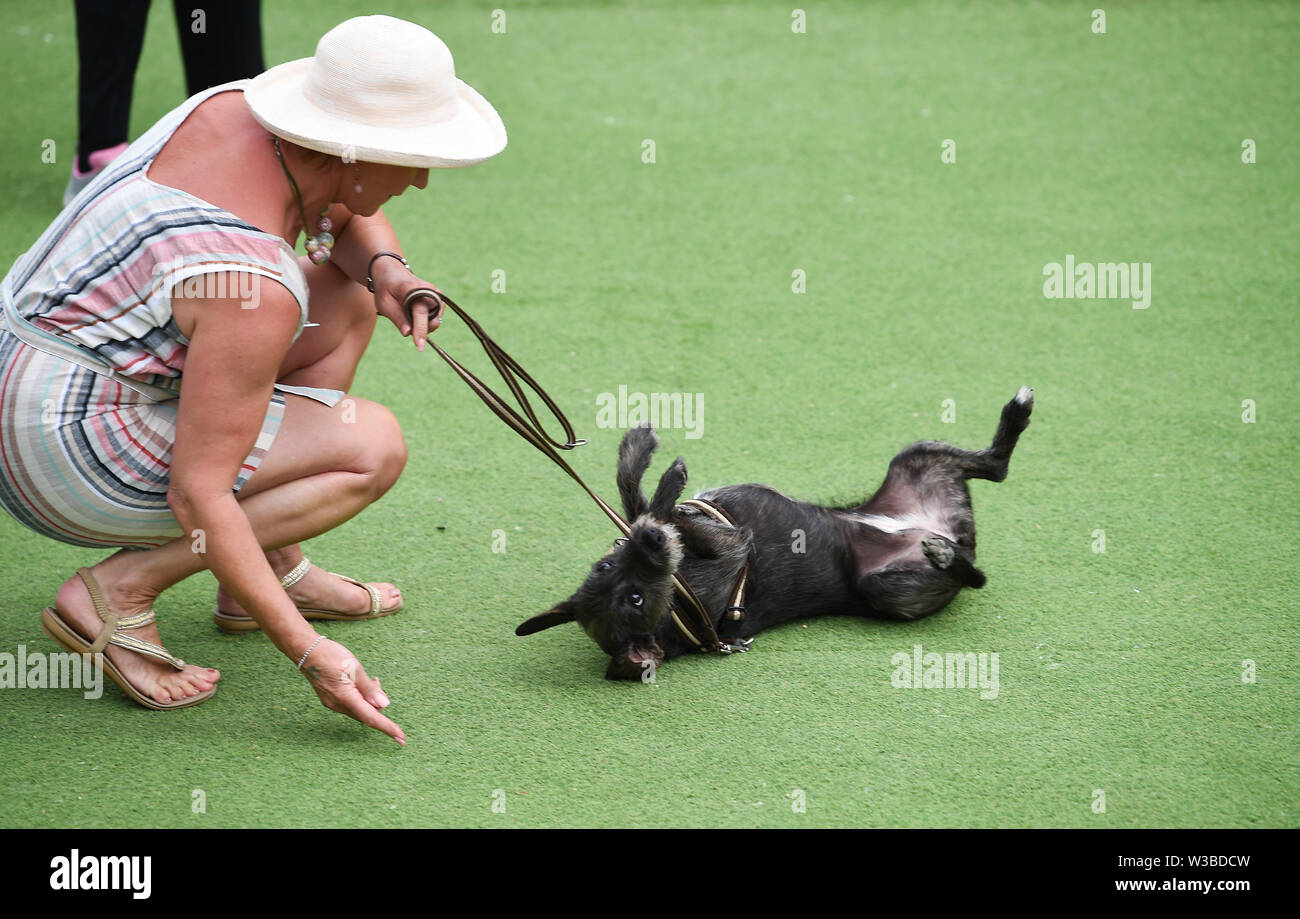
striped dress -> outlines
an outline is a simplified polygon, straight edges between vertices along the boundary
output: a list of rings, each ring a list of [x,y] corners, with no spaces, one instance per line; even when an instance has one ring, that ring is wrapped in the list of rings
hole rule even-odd
[[[287,242],[187,193],[152,182],[145,173],[168,138],[198,104],[218,92],[241,89],[248,81],[239,81],[198,94],[167,115],[99,174],[62,212],[31,249],[18,259],[0,285],[5,308],[0,326],[0,505],[21,523],[54,539],[86,547],[153,547],[183,534],[166,501],[179,395],[188,342],[173,320],[169,296],[176,282],[203,283],[203,275],[233,271],[262,277],[241,279],[244,290],[270,279],[283,284],[300,303],[299,335],[307,320],[307,285],[301,265]],[[237,473],[236,492],[264,459],[283,418],[286,391],[308,395],[332,405],[341,393],[311,390],[277,385],[255,446]],[[116,375],[93,370],[58,355],[70,348],[112,368]],[[20,326],[30,342],[34,335],[50,347],[31,347],[12,332]]]

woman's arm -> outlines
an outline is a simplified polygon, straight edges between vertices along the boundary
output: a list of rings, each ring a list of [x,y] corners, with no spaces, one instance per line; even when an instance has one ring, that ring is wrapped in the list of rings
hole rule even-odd
[[[281,284],[265,283],[257,309],[245,310],[237,299],[211,299],[187,304],[196,319],[187,354],[179,407],[168,500],[179,522],[191,538],[201,530],[207,564],[219,581],[258,622],[275,645],[288,656],[301,655],[316,635],[279,585],[232,490],[239,468],[258,438],[281,362],[293,339],[299,315],[297,302]]]
[[[201,533],[204,561],[225,589],[245,608],[275,645],[296,665],[318,637],[279,583],[232,489],[241,465],[258,439],[280,366],[292,342],[300,314],[296,300],[282,285],[260,279],[260,298],[255,309],[242,309],[239,298],[190,300],[186,311],[196,317],[186,358],[172,458],[168,504],[191,540]],[[312,651],[311,662],[317,670],[308,676],[323,703],[403,742],[403,733],[357,690],[378,698],[378,688],[344,647],[324,640]],[[232,278],[227,290],[239,290]]]
[[[396,232],[381,209],[369,217],[352,214],[344,205],[336,204],[330,207],[329,216],[334,225],[335,245],[331,253],[331,261],[348,276],[359,283],[365,284],[370,258],[379,251],[389,251],[403,254]],[[398,269],[402,268],[401,263],[394,259],[380,259],[375,266],[377,271],[381,262],[392,262]]]
[[[385,257],[372,261],[375,254],[385,251],[404,255],[395,230],[381,210],[369,217],[351,214],[342,204],[330,207],[329,215],[334,227],[336,242],[331,254],[331,261],[349,277],[365,285],[368,269],[373,271],[376,311],[394,323],[404,337],[414,334],[416,347],[423,351],[429,333],[440,325],[440,317],[429,318],[428,300],[417,300],[411,319],[406,318],[401,305],[408,291],[421,287],[432,287],[440,292],[439,288],[421,279],[396,259]]]

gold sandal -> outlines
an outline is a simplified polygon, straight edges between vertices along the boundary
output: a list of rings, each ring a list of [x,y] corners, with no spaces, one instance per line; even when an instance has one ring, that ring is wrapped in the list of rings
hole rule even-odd
[[[156,710],[170,710],[192,706],[207,700],[215,694],[216,687],[190,697],[165,703],[159,702],[141,692],[132,684],[104,652],[107,645],[115,645],[163,661],[179,671],[186,667],[185,663],[157,644],[123,634],[123,630],[133,630],[152,624],[156,618],[154,610],[128,617],[118,617],[108,611],[99,587],[89,569],[81,568],[76,571],[87,588],[97,613],[104,624],[103,630],[93,642],[88,641],[59,616],[54,607],[48,607],[43,610],[41,620],[43,628],[52,639],[68,651],[80,654],[101,654],[104,672],[132,699],[145,707]]]
[[[309,620],[354,621],[377,619],[396,613],[404,608],[404,601],[399,601],[398,605],[390,609],[383,608],[383,598],[380,589],[335,572],[327,572],[334,576],[364,589],[370,597],[370,606],[367,611],[356,613],[318,608],[299,608],[304,618]],[[235,634],[259,630],[259,624],[249,616],[232,616],[215,609],[212,617],[219,629],[229,634]],[[305,556],[299,563],[281,579],[281,586],[287,591],[304,577],[313,565]]]

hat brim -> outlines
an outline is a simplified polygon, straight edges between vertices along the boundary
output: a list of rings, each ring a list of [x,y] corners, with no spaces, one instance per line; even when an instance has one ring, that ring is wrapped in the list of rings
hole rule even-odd
[[[378,127],[342,117],[315,106],[302,92],[312,58],[304,58],[279,65],[254,78],[245,90],[245,98],[256,120],[272,133],[301,146],[333,155],[353,157],[358,161],[427,168],[453,168],[474,165],[500,153],[507,144],[506,130],[498,114],[487,100],[462,80],[456,79],[457,109],[453,117],[433,125],[405,127]]]

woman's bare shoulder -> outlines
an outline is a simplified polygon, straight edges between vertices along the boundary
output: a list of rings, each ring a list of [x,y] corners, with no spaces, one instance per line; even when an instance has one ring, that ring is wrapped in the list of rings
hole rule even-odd
[[[264,232],[280,235],[283,231],[275,217],[282,207],[277,177],[282,178],[268,133],[253,117],[240,90],[218,94],[200,103],[181,124],[160,150],[147,172],[148,178],[155,183],[178,189],[231,213]]]

